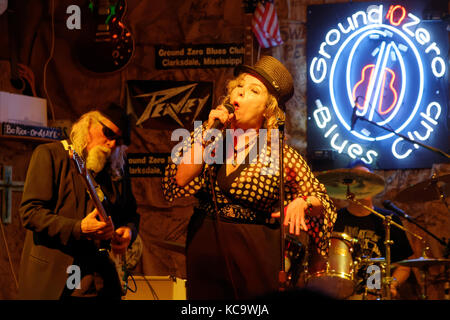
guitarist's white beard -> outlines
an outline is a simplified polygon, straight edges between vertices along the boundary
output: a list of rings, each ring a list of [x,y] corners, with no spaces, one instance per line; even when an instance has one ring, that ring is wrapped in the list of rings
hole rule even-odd
[[[108,147],[98,145],[98,146],[93,147],[88,153],[86,160],[86,165],[87,169],[94,171],[96,173],[100,172],[104,167],[111,153],[111,149],[107,148]]]

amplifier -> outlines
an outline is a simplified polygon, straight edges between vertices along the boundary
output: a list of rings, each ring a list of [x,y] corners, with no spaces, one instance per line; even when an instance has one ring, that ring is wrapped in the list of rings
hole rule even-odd
[[[0,122],[4,122],[17,123],[34,126],[47,126],[47,103],[46,99],[1,91],[0,92]]]

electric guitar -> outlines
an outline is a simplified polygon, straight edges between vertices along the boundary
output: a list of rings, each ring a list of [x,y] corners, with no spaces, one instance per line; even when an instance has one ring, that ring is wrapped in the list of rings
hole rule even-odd
[[[95,206],[99,212],[100,220],[104,222],[108,221],[108,215],[105,209],[103,204],[106,198],[100,188],[95,186],[94,181],[90,173],[85,164],[85,161],[78,154],[74,149],[70,149],[71,157],[75,164],[79,174],[81,175],[86,185],[88,193],[93,201]],[[118,255],[114,254],[111,250],[110,251],[102,240],[98,246],[100,252],[109,251],[109,257],[114,264],[119,278],[118,279],[122,286],[121,291],[122,295],[126,294],[128,277],[129,275],[127,267],[126,254]]]
[[[83,8],[81,32],[75,48],[75,55],[79,63],[86,69],[95,73],[110,73],[118,71],[126,67],[132,58],[134,51],[134,41],[131,33],[121,20],[124,16],[126,11],[127,5],[125,0],[89,0],[87,8]]]

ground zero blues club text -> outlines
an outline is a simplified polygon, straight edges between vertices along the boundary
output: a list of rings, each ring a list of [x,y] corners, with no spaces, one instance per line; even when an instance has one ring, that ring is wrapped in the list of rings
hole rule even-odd
[[[308,71],[308,153],[313,155],[315,150],[331,150],[335,157],[325,170],[343,166],[351,160],[359,158],[378,169],[417,168],[431,167],[433,163],[448,161],[444,157],[418,145],[405,140],[401,136],[448,152],[449,143],[447,122],[448,106],[448,63],[446,59],[448,48],[448,39],[445,22],[439,21],[422,20],[420,2],[412,1],[399,3],[384,1],[380,3],[359,3],[308,6],[308,43],[307,47]]]

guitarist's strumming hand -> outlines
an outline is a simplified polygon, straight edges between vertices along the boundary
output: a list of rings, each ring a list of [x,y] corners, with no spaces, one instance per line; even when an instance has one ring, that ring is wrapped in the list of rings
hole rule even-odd
[[[81,222],[81,228],[82,234],[90,239],[97,240],[107,240],[112,238],[114,234],[114,226],[110,216],[106,222],[100,221],[96,218],[100,215],[97,209],[95,209],[85,217]]]
[[[125,254],[128,247],[131,241],[132,236],[132,232],[130,228],[125,226],[122,226],[117,229],[114,234],[113,238],[111,242],[111,248],[114,254]]]

